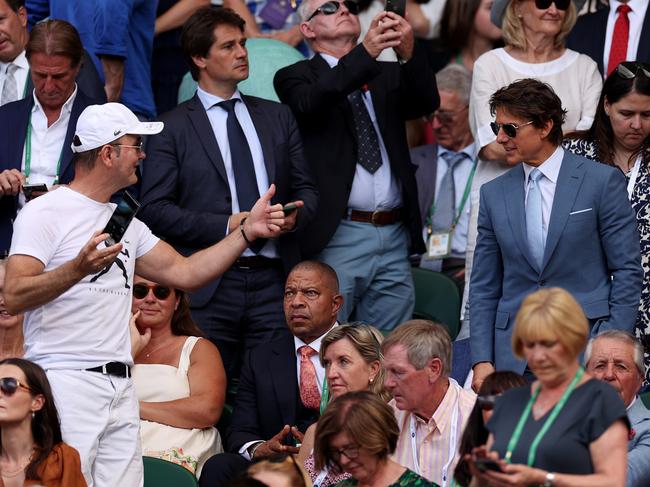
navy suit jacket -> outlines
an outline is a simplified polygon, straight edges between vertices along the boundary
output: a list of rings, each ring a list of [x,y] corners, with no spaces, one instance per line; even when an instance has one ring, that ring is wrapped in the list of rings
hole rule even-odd
[[[571,49],[589,56],[598,64],[599,72],[604,73],[603,58],[605,46],[605,36],[608,16],[610,11],[608,7],[579,17],[567,40],[567,46]],[[641,62],[650,63],[650,9],[648,9],[644,19],[638,47],[636,60]]]
[[[289,105],[295,114],[305,146],[306,157],[314,171],[320,194],[320,199],[316,216],[308,228],[301,244],[306,257],[317,254],[327,245],[345,215],[358,159],[356,133],[351,106],[347,98],[349,94],[367,84],[369,88],[378,125],[388,156],[392,172],[401,185],[403,208],[405,214],[404,223],[409,230],[411,241],[411,253],[423,253],[425,249],[422,237],[414,170],[410,161],[404,122],[433,112],[438,107],[439,101],[435,79],[425,56],[416,52],[410,61],[401,66],[397,63],[377,61],[371,58],[363,46],[358,45],[340,59],[338,65],[333,68],[318,54],[309,60],[301,61],[278,71],[274,79],[274,86],[281,101]]]
[[[284,425],[295,425],[304,433],[309,425],[317,420],[317,416],[302,424],[297,424],[297,409],[299,398],[299,389],[297,377],[297,363],[293,335],[287,334],[281,338],[258,346],[245,354],[237,392],[231,425],[226,436],[226,451],[235,453],[247,442],[257,440],[267,440],[280,432]]]
[[[27,129],[34,104],[34,98],[30,95],[23,99],[0,107],[0,127],[3,127],[3,135],[0,139],[0,172],[9,169],[21,170],[24,147]],[[72,109],[65,139],[63,145],[63,154],[60,171],[60,183],[65,184],[69,183],[74,177],[74,168],[71,162],[73,154],[70,146],[75,132],[77,120],[82,111],[89,105],[98,103],[97,101],[86,96],[83,91],[78,90]],[[0,199],[0,254],[9,251],[13,230],[13,221],[16,217],[18,196],[5,196]]]
[[[143,206],[139,216],[154,233],[175,247],[182,254],[187,255],[214,244],[226,236],[227,224],[232,212],[231,195],[225,166],[207,114],[196,94],[193,98],[160,117],[166,126],[161,134],[150,139],[144,164],[141,195]],[[260,98],[242,95],[254,125],[262,147],[269,183],[276,183],[276,193],[271,203],[285,203],[295,200],[303,200],[305,204],[298,212],[297,230],[279,238],[279,251],[287,271],[301,260],[297,241],[304,223],[313,216],[318,196],[302,152],[302,145],[295,120],[288,107]],[[191,295],[192,306],[203,306],[210,300],[219,283],[218,278]]]
[[[415,175],[418,193],[418,203],[421,217],[422,225],[426,224],[426,216],[434,201],[436,184],[438,153],[438,144],[428,144],[411,149],[410,153],[412,162],[416,169]]]
[[[618,169],[565,152],[555,190],[542,267],[538,268],[529,250],[525,227],[524,170],[521,164],[481,187],[477,242],[470,291],[470,314],[472,362],[492,362],[497,369],[523,372],[526,364],[513,356],[510,341],[517,312],[525,296],[543,287],[550,286],[565,288],[577,299],[592,324],[592,335],[610,328],[633,331],[640,297],[643,273],[640,262],[640,248],[635,215],[628,200],[625,179]]]
[[[628,415],[634,434],[633,438],[628,442],[628,466],[627,487],[641,487],[650,484],[650,412],[643,403],[640,397],[637,397],[635,402],[628,411]]]

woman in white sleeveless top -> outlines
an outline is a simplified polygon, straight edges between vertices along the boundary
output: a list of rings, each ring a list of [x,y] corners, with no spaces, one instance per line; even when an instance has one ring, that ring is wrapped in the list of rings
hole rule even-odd
[[[210,456],[223,451],[219,434],[214,425],[220,417],[225,400],[226,378],[219,351],[209,340],[200,338],[204,335],[190,317],[188,299],[182,292],[162,286],[135,275],[133,289],[133,305],[138,331],[144,335],[151,333],[151,339],[136,355],[132,373],[140,406],[142,450],[144,455],[160,458],[179,464],[199,475],[203,464]]]

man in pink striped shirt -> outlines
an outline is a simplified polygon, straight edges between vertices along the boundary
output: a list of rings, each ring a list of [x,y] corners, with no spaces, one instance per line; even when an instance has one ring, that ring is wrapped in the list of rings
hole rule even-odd
[[[392,459],[442,487],[450,486],[454,470],[459,459],[458,448],[462,433],[476,399],[476,394],[460,387],[457,382],[449,378],[452,346],[449,334],[442,325],[423,320],[411,320],[399,326],[383,341],[382,348],[386,373],[385,386],[394,397],[389,404],[393,407],[400,430],[400,436]]]

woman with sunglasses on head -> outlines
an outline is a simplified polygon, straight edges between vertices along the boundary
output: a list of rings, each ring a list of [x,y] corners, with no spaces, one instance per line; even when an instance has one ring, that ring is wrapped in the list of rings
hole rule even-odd
[[[473,453],[465,457],[474,476],[491,485],[562,487],[586,486],[595,487],[624,487],[626,478],[629,425],[624,404],[616,390],[608,384],[590,377],[580,365],[580,355],[586,346],[590,331],[587,319],[580,305],[571,294],[560,288],[553,287],[537,290],[524,300],[517,314],[512,337],[512,349],[517,357],[525,360],[536,379],[533,383],[507,391],[496,400],[494,411],[486,426],[490,432],[486,445],[474,449]]]
[[[381,343],[383,337],[379,331],[371,326],[358,323],[348,323],[334,328],[322,339],[319,356],[326,373],[326,388],[329,393],[329,399],[333,400],[348,392],[366,390],[376,394],[387,403],[391,398],[383,386],[385,374],[382,362]],[[298,457],[299,462],[304,465],[311,478],[318,487],[327,487],[349,477],[348,473],[336,474],[326,469],[320,470],[316,469],[313,451],[316,423],[306,430]],[[323,401],[323,410],[327,403]]]
[[[623,62],[609,75],[604,84],[594,122],[588,130],[570,134],[563,144],[565,148],[579,155],[619,168],[628,179],[628,194],[636,215],[640,238],[642,266],[644,271],[643,284],[636,325],[636,335],[644,345],[644,362],[648,371],[650,366],[650,211],[648,204],[650,189],[650,64],[631,62]],[[645,385],[650,383],[650,372],[646,372]]]
[[[576,7],[581,7],[585,0],[494,0],[491,13],[492,22],[501,28],[505,47],[491,50],[479,57],[474,64],[472,87],[469,110],[470,124],[475,141],[479,149],[479,160],[473,182],[470,200],[470,219],[466,257],[466,282],[463,299],[466,304],[471,283],[471,274],[477,234],[477,221],[479,210],[479,191],[481,186],[506,172],[509,168],[505,160],[505,150],[496,140],[496,136],[489,126],[493,119],[489,109],[489,99],[497,90],[519,79],[534,78],[549,84],[560,98],[567,113],[563,128],[565,132],[587,128],[592,124],[602,86],[602,79],[596,63],[587,56],[565,48],[565,41],[576,20]],[[469,324],[464,324],[461,336],[465,333]],[[489,371],[478,375],[484,377]]]
[[[352,477],[337,483],[337,487],[355,486],[364,487],[433,487],[437,485],[388,458],[395,450],[399,435],[399,428],[391,407],[377,395],[366,390],[343,394],[330,403],[319,420],[316,431],[314,451],[317,469],[322,469],[326,467],[335,472],[345,471]]]
[[[23,344],[24,346],[23,329],[23,314],[13,315],[8,313],[5,307],[3,291],[5,278],[5,271],[6,259],[0,259],[0,360],[13,357],[22,357],[24,353]]]
[[[219,419],[225,400],[226,378],[219,351],[209,340],[203,338],[203,333],[191,319],[188,300],[183,292],[160,285],[135,275],[133,287],[133,310],[138,331],[144,335],[148,328],[152,337],[134,358],[135,365],[132,370],[136,393],[140,402],[142,448],[144,455],[157,457],[182,465],[199,476],[203,464],[210,456],[223,451],[219,434],[214,425]]]
[[[62,442],[59,419],[50,386],[45,373],[41,367],[29,361],[18,358],[10,358],[0,361],[0,486],[6,487],[31,486],[58,487],[85,487],[87,484],[83,476],[78,451]]]
[[[461,458],[455,470],[454,477],[458,487],[467,487],[476,485],[478,481],[472,483],[472,475],[464,456],[472,453],[473,449],[486,443],[489,433],[485,425],[490,419],[497,397],[509,389],[524,386],[527,382],[521,375],[510,371],[497,371],[487,377],[479,389],[476,403],[470,415],[462,436],[459,450]]]

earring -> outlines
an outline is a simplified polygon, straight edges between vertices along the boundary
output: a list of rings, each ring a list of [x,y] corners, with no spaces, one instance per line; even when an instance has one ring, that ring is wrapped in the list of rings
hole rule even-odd
[[[372,376],[369,380],[369,383],[372,384],[374,380],[374,379]]]
[[[34,419],[36,414],[35,411],[32,411],[31,416],[32,414],[32,419]]]

